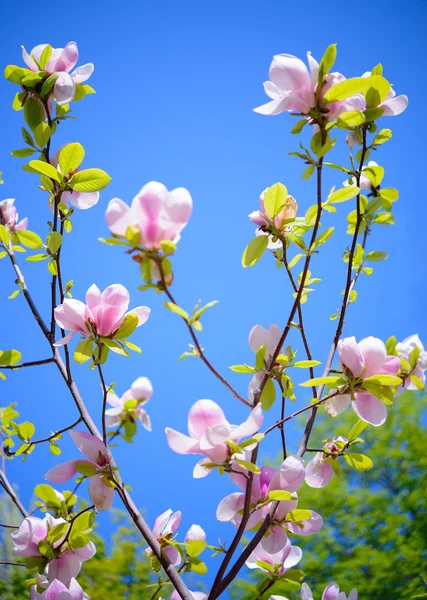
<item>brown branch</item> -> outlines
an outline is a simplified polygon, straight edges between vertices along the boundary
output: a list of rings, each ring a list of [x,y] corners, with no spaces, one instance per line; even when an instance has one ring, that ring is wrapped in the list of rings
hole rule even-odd
[[[51,441],[59,435],[74,428],[83,420],[80,416],[74,423],[58,431],[53,433],[48,437],[41,439],[28,442],[28,448],[23,452],[27,452],[31,447],[37,444],[49,442]],[[13,452],[8,449],[6,453],[10,456],[16,455],[16,452]]]
[[[3,469],[0,469],[0,484],[1,486],[9,496],[24,518],[28,517],[28,513],[27,511],[21,502],[18,496],[10,483],[7,478],[6,474]]]
[[[0,565],[5,565],[14,566],[25,567],[26,569],[26,564],[25,562],[21,563],[9,561],[6,561],[0,560]]]
[[[17,370],[21,368],[36,366],[52,363],[54,362],[54,358],[52,357],[50,358],[44,359],[28,362],[18,364],[2,366],[1,367],[2,370],[7,369],[13,370]]]

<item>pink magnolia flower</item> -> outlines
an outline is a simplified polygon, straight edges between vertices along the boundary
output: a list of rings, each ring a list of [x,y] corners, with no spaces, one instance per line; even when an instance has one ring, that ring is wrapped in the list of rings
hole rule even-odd
[[[310,487],[319,488],[326,486],[330,481],[334,475],[334,471],[331,462],[336,459],[340,449],[336,442],[348,443],[347,439],[341,436],[332,437],[332,441],[327,443],[323,446],[323,450],[328,453],[337,456],[329,456],[323,452],[316,453],[313,459],[309,461],[306,467],[306,482]]]
[[[54,93],[56,101],[59,105],[66,104],[73,100],[76,90],[76,84],[86,82],[94,71],[94,64],[88,63],[74,70],[71,74],[69,73],[75,66],[78,60],[78,50],[76,42],[70,42],[63,48],[53,48],[51,56],[44,70],[51,74],[57,74],[58,76],[54,85]],[[33,48],[29,55],[26,50],[22,45],[22,57],[27,66],[31,71],[36,72],[40,70],[38,65],[41,55],[47,44],[40,44]]]
[[[202,527],[196,524],[193,524],[188,531],[185,537],[185,542],[194,541],[206,541],[206,534]]]
[[[250,331],[248,340],[250,348],[256,354],[260,347],[264,345],[266,346],[266,362],[271,358],[279,343],[282,335],[282,331],[276,324],[272,324],[266,329],[260,325],[255,325]],[[264,376],[264,372],[257,372],[251,379],[248,386],[248,398],[250,402],[254,403],[254,394],[258,389]]]
[[[110,337],[114,335],[123,323],[127,314],[135,314],[138,318],[138,327],[144,324],[148,319],[151,309],[145,306],[135,308],[128,312],[130,298],[128,290],[120,284],[114,284],[109,286],[101,293],[100,289],[94,284],[88,290],[86,294],[86,304],[79,300],[66,298],[62,304],[55,308],[55,320],[60,327],[71,332],[54,345],[59,346],[69,342],[76,333],[80,333],[83,337],[90,338],[94,336]]]
[[[114,490],[106,481],[108,476],[111,472],[111,455],[109,450],[101,440],[94,436],[85,432],[72,430],[69,433],[77,447],[86,457],[87,460],[77,458],[58,465],[49,470],[45,475],[45,479],[54,483],[62,483],[70,479],[79,472],[77,468],[80,465],[87,465],[90,473],[90,466],[94,468],[94,474],[90,475],[89,490],[89,494],[93,503],[98,510],[108,510],[113,502]]]
[[[65,586],[61,581],[54,579],[47,589],[45,589],[43,593],[39,593],[36,586],[32,586],[30,593],[30,600],[84,600],[85,598],[89,599],[75,578],[72,578],[70,582],[69,586]]]
[[[301,535],[310,535],[317,532],[323,524],[322,517],[313,511],[309,511],[310,517],[304,521],[303,528],[294,522],[286,521],[287,515],[298,507],[298,498],[295,493],[305,480],[305,471],[302,459],[297,456],[288,456],[277,471],[270,467],[262,466],[260,474],[255,474],[253,478],[251,504],[254,508],[245,529],[252,529],[265,518],[270,509],[269,494],[274,491],[287,491],[294,495],[293,499],[280,501],[274,517],[273,525],[260,543],[266,552],[274,554],[282,550],[287,543],[287,531]],[[218,520],[222,522],[231,521],[237,528],[240,524],[244,505],[246,482],[243,469],[238,465],[232,462],[232,467],[234,472],[230,473],[230,478],[243,492],[232,493],[224,498],[218,506],[216,515]]]
[[[387,96],[383,102],[378,106],[384,110],[382,117],[383,116],[398,116],[407,109],[408,103],[408,98],[406,95],[402,95],[396,96],[396,92],[394,90],[392,86]],[[362,77],[370,77],[372,72],[368,71],[363,74]],[[367,106],[364,98],[364,107],[360,110],[366,110]]]
[[[26,517],[21,523],[19,529],[11,534],[13,545],[13,550],[19,555],[25,557],[35,556],[39,555],[38,543],[46,538],[48,531],[48,525],[46,520],[35,517]]]
[[[120,398],[116,394],[109,392],[107,396],[107,401],[113,408],[105,410],[107,427],[113,427],[120,424],[127,419],[129,415],[135,413],[146,430],[151,431],[151,420],[146,411],[142,408],[150,399],[153,392],[153,388],[150,380],[146,377],[140,377],[133,382],[130,389],[126,390]],[[136,400],[138,403],[136,407],[128,410],[125,405],[130,400]]]
[[[384,343],[380,339],[370,336],[357,343],[355,337],[350,337],[340,340],[338,344],[338,350],[341,364],[346,373],[355,378],[364,379],[374,375],[383,374],[396,375],[400,368],[400,360],[394,356],[387,356],[387,351]],[[383,402],[365,390],[354,391],[354,402],[349,394],[338,395],[326,401],[325,406],[326,412],[333,417],[338,416],[352,404],[353,408],[360,419],[375,426],[381,426],[387,419],[387,409]]]
[[[190,594],[191,594],[194,600],[204,600],[208,597],[206,593],[195,591],[191,591],[190,589]],[[181,596],[179,594],[175,589],[170,598],[170,600],[181,600]]]
[[[93,557],[96,552],[96,548],[93,542],[89,542],[85,547],[75,549],[72,553],[69,549],[64,552],[57,558],[50,561],[47,567],[48,580],[52,581],[56,579],[60,581],[68,587],[71,583],[72,579],[77,577],[80,572],[83,563]]]
[[[322,595],[322,599],[320,600],[358,600],[358,593],[356,589],[354,589],[349,593],[348,599],[345,593],[339,591],[339,587],[336,583],[332,583],[327,586]],[[311,590],[307,584],[303,582],[301,590],[301,600],[313,600],[313,596]]]
[[[427,370],[427,354],[421,341],[417,334],[413,334],[404,339],[402,342],[397,343],[396,348],[399,358],[404,360],[409,364],[411,353],[416,346],[420,349],[420,354],[415,368],[412,372],[424,385],[426,381],[425,371]],[[417,387],[409,377],[407,377],[404,382],[404,386],[401,386],[400,391],[403,387],[409,390],[417,390]]]
[[[226,441],[229,440],[238,443],[242,438],[251,436],[257,433],[263,422],[263,415],[260,403],[252,410],[248,418],[240,426],[232,425],[227,421],[223,411],[216,403],[211,400],[206,399],[197,401],[190,410],[188,418],[188,428],[190,437],[172,429],[166,428],[167,441],[171,449],[180,454],[201,454],[205,456],[194,468],[193,477],[198,478],[208,475],[211,469],[203,465],[211,462],[222,463],[230,459],[233,453]]]
[[[271,575],[272,573],[257,563],[263,562],[272,566],[275,570],[275,574],[281,577],[290,569],[300,562],[302,555],[302,549],[296,546],[292,546],[290,541],[288,538],[284,547],[280,551],[273,554],[267,552],[260,543],[258,545],[246,561],[246,566],[251,569],[258,568]]]
[[[287,111],[294,111],[308,114],[315,105],[315,98],[318,81],[319,65],[308,51],[307,56],[309,67],[309,71],[301,59],[289,54],[274,55],[269,71],[270,81],[264,82],[264,90],[271,101],[255,109],[255,112],[266,115],[275,115]],[[326,104],[325,107],[328,111],[328,118],[332,120],[342,112],[361,108],[363,96],[358,95],[341,102]],[[338,72],[326,75],[320,98],[320,106],[325,93],[329,88],[346,78]]]
[[[179,241],[181,232],[188,223],[192,210],[192,199],[190,193],[184,188],[177,188],[169,192],[165,186],[158,182],[152,181],[144,186],[133,200],[130,207],[117,197],[110,201],[105,215],[107,224],[112,234],[125,238],[128,227],[132,225],[138,228],[141,234],[141,246],[148,249],[159,248],[162,241],[171,241],[175,243]]]
[[[10,232],[16,231],[23,230],[27,229],[29,219],[25,218],[18,222],[18,214],[15,206],[14,205],[15,199],[6,199],[0,202],[0,212],[2,219],[0,219],[0,224],[3,219],[5,225]]]
[[[97,204],[99,200],[100,194],[99,192],[78,192],[74,190],[61,192],[61,202],[67,206],[68,206],[68,202],[78,209],[85,210]],[[61,171],[58,161],[59,161],[59,155],[61,151],[66,145],[60,147],[50,161],[52,165],[57,169],[60,174]],[[78,167],[72,174],[79,172],[82,168]]]
[[[362,172],[368,170],[371,167],[376,167],[380,165],[374,161],[369,161],[367,165],[362,168],[362,171],[360,178],[359,188],[362,189],[371,190],[372,184],[368,177]],[[356,179],[353,177],[351,177],[342,183],[344,187],[351,186],[356,186]]]
[[[292,230],[292,225],[285,222],[288,220],[296,217],[298,206],[295,199],[289,194],[287,201],[281,212],[274,218],[274,225],[279,232],[286,233]],[[269,218],[264,207],[264,198],[266,193],[269,188],[266,188],[261,194],[259,200],[261,209],[253,212],[249,214],[249,217],[252,222],[260,227],[264,227],[269,225]],[[269,235],[268,249],[278,249],[282,244],[279,240],[275,242],[273,240],[273,236]],[[260,230],[257,234],[261,235],[266,234]]]
[[[156,518],[152,532],[156,536],[157,540],[162,547],[164,552],[168,557],[172,564],[176,567],[181,561],[181,556],[178,550],[173,546],[167,543],[173,539],[173,535],[177,530],[181,521],[181,512],[179,511],[174,512],[170,508]],[[151,548],[147,548],[145,552],[149,555],[153,554]]]

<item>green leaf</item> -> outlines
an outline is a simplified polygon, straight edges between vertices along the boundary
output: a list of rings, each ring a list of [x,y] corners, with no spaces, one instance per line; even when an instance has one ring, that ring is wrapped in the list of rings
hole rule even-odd
[[[306,119],[300,119],[302,120],[298,120],[294,126],[291,131],[292,134],[299,134],[305,126],[306,125],[308,124],[308,120]]]
[[[358,438],[360,435],[366,428],[368,424],[366,422],[359,419],[356,423],[351,429],[347,436],[347,437],[350,442]]]
[[[35,427],[32,422],[26,421],[18,425],[19,433],[22,437],[23,440],[28,441],[32,438],[35,432]]]
[[[272,490],[274,491],[270,491],[268,495],[268,499],[272,501],[283,501],[292,500],[293,498],[291,493],[287,491],[279,490]]]
[[[45,96],[50,92],[59,76],[59,74],[58,73],[54,73],[49,76],[44,82],[41,89],[40,94],[41,96]]]
[[[5,69],[4,74],[5,78],[9,81],[13,83],[20,84],[23,78],[33,72],[30,69],[19,67],[15,65],[8,65]]]
[[[260,401],[263,409],[267,411],[271,408],[275,401],[276,397],[276,389],[274,383],[272,379],[268,378],[265,385],[260,398]]]
[[[129,354],[122,346],[122,345],[115,341],[108,338],[101,338],[103,343],[108,348],[113,352],[121,356],[129,356]],[[129,345],[131,344],[123,340],[123,344]]]
[[[24,117],[25,121],[31,130],[34,132],[37,127],[44,121],[45,117],[43,109],[41,103],[30,96],[26,100],[24,107]]]
[[[378,262],[386,260],[388,258],[388,254],[386,252],[382,251],[372,251],[367,254],[365,258],[369,261]]]
[[[37,143],[40,148],[44,148],[52,135],[52,131],[50,127],[47,123],[42,122],[35,128],[34,132],[34,136]]]
[[[123,343],[131,350],[138,353],[142,353],[142,351],[140,347],[139,347],[135,344],[127,340],[123,340]]]
[[[315,167],[314,165],[310,165],[303,171],[302,175],[302,179],[305,181],[306,181],[311,178],[314,173],[315,169]]]
[[[58,182],[58,184],[61,180],[57,169],[50,164],[46,162],[38,160],[33,160],[29,162],[29,166],[40,174],[45,175],[50,178]]]
[[[358,78],[352,78],[342,81],[328,89],[324,95],[324,102],[327,103],[343,101],[356,94],[363,93],[368,89],[369,83],[369,78],[356,77]]]
[[[394,386],[402,384],[402,379],[399,377],[387,374],[379,374],[373,375],[368,377],[363,380],[363,383],[372,383],[381,385],[386,386]]]
[[[370,122],[374,121],[382,116],[384,112],[384,109],[376,107],[374,108],[368,108],[368,109],[364,111],[366,122]]]
[[[381,145],[385,143],[391,139],[392,137],[392,130],[390,129],[381,129],[376,135],[374,138],[373,143],[375,145]]]
[[[61,172],[63,176],[64,176],[76,170],[80,165],[84,159],[85,153],[83,146],[79,143],[69,143],[60,152],[58,161]]]
[[[141,230],[135,225],[129,225],[126,230],[125,236],[127,240],[133,247],[137,247],[140,245],[141,241]]]
[[[229,367],[230,370],[237,373],[241,374],[256,373],[257,371],[258,370],[254,368],[245,364],[243,365],[234,365]]]
[[[300,509],[295,509],[291,511],[286,515],[286,521],[291,521],[298,522],[310,519],[312,516],[312,514],[310,510]]]
[[[335,228],[334,227],[330,227],[322,232],[316,240],[315,239],[314,247],[318,247],[323,244],[327,242],[333,234]]]
[[[351,199],[358,195],[360,193],[360,189],[354,185],[349,185],[333,192],[329,195],[327,199],[327,203],[332,204],[341,203]]]
[[[130,313],[126,315],[123,323],[114,335],[115,338],[123,339],[129,337],[134,331],[137,328],[139,320],[138,315]]]
[[[3,352],[0,351],[0,366],[8,366],[16,364],[20,362],[22,357],[21,353],[17,350],[11,349],[12,350],[7,350]]]
[[[61,233],[55,231],[50,233],[47,237],[46,241],[48,249],[54,254],[58,251],[61,246],[62,242],[62,237]]]
[[[393,225],[395,222],[394,215],[388,212],[378,214],[374,219],[373,222],[374,224],[387,225]]]
[[[85,462],[80,462],[82,463],[77,463],[75,466],[77,472],[87,477],[91,477],[97,474],[97,470],[93,463]]]
[[[423,382],[415,375],[412,373],[410,376],[411,381],[415,384],[418,389],[423,392],[425,391],[425,386]]]
[[[186,550],[187,554],[191,557],[196,557],[200,555],[205,549],[207,545],[206,541],[200,540],[189,540],[191,541],[186,542]]]
[[[304,368],[308,368],[317,366],[321,364],[321,362],[316,360],[301,360],[303,361],[298,361],[291,364],[290,367]]]
[[[206,574],[208,570],[206,565],[204,562],[197,558],[193,558],[191,561],[191,570],[199,575],[203,575],[202,576]]]
[[[253,473],[254,474],[260,474],[261,472],[260,468],[255,464],[251,462],[243,460],[236,458],[234,458],[234,462],[241,466],[245,469]]]
[[[386,345],[387,355],[391,355],[395,354],[395,350],[397,343],[397,339],[395,336],[390,336],[386,342]]]
[[[354,110],[346,112],[340,114],[337,120],[338,127],[345,129],[351,129],[360,125],[364,123],[366,119],[364,113],[358,110]]]
[[[350,453],[346,452],[344,455],[344,458],[350,467],[359,471],[366,471],[372,469],[374,465],[372,460],[367,456],[362,454],[356,453]]]
[[[47,504],[52,504],[55,506],[59,506],[60,502],[55,493],[53,487],[47,484],[38,484],[34,489],[34,494],[43,501]]]
[[[83,340],[78,343],[74,352],[74,359],[77,363],[82,364],[92,359],[93,349],[93,341],[89,340]]]
[[[411,369],[415,369],[416,365],[417,365],[420,354],[420,348],[416,345],[411,352],[409,361]]]
[[[164,306],[169,310],[174,313],[177,314],[183,318],[184,320],[188,321],[189,317],[189,316],[188,312],[187,312],[176,304],[172,302],[164,302]]]
[[[14,232],[21,244],[30,249],[39,249],[43,247],[43,243],[41,238],[34,232],[27,230],[21,230]]]
[[[108,185],[112,178],[102,169],[94,168],[79,171],[73,175],[67,184],[74,190],[80,192],[93,192],[102,190]]]
[[[268,245],[268,235],[260,235],[256,237],[248,244],[243,253],[241,261],[243,268],[250,267],[256,264],[262,256],[266,249]]]
[[[262,371],[265,367],[266,361],[265,362],[266,352],[266,347],[265,345],[261,345],[256,352],[255,363],[257,369]]]
[[[271,564],[261,560],[257,560],[256,563],[257,567],[263,569],[272,574],[274,574],[275,569],[274,568]]]
[[[58,266],[56,260],[51,259],[47,264],[47,267],[52,276],[57,276],[58,274]]]
[[[379,193],[381,198],[382,198],[392,203],[393,202],[397,201],[399,197],[399,193],[397,189],[393,188],[382,188]]]
[[[24,148],[20,149],[14,150],[11,152],[11,156],[19,158],[24,158],[30,156],[36,152],[36,150],[31,148]]]
[[[320,62],[319,68],[319,72],[322,76],[323,81],[324,76],[328,74],[335,62],[337,53],[336,43],[329,45],[324,54]]]
[[[3,224],[0,224],[0,241],[6,246],[8,246],[10,241],[10,236],[9,232]]]
[[[44,70],[51,57],[52,53],[52,48],[48,43],[43,50],[40,56],[39,62],[39,66],[41,70]]]
[[[393,393],[390,387],[385,386],[375,383],[363,380],[363,387],[377,398],[387,405],[392,405],[394,401]]]
[[[288,264],[288,266],[290,269],[294,267],[299,261],[299,260],[305,256],[304,254],[296,254]]]
[[[21,292],[22,291],[21,288],[19,288],[15,290],[8,296],[8,299],[13,299],[17,297]]]
[[[272,219],[279,214],[284,207],[287,201],[288,195],[288,190],[282,183],[278,182],[268,188],[264,196],[264,209],[268,216]]]
[[[49,530],[46,539],[49,544],[53,545],[58,542],[64,538],[70,526],[68,522],[60,523]]]
[[[305,387],[311,387],[321,385],[326,385],[330,387],[337,385],[341,385],[343,381],[340,376],[326,376],[324,377],[319,377],[310,379],[303,383],[299,384],[300,386]]]

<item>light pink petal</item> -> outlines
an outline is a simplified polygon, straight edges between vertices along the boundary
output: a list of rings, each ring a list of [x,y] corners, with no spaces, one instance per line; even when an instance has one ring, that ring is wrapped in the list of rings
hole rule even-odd
[[[348,600],[358,600],[358,593],[356,589],[352,589],[348,597]]]
[[[108,392],[107,395],[107,403],[114,407],[118,407],[121,411],[123,408],[123,404],[124,404],[122,400],[118,395],[113,392]]]
[[[321,459],[321,455],[319,452],[319,460],[314,459],[307,464],[306,471],[306,482],[308,486],[315,488],[320,488],[325,486],[329,483],[333,476],[334,472],[332,467],[329,461],[325,461]]]
[[[311,88],[311,79],[306,66],[299,58],[289,54],[281,54],[273,57],[269,72],[270,80],[275,84],[277,88],[283,91],[292,93],[301,92],[309,95]]]
[[[196,402],[190,409],[188,417],[188,429],[191,436],[197,439],[200,438],[206,429],[214,425],[227,423],[224,413],[217,403],[208,399],[204,399]]]
[[[199,452],[199,445],[198,441],[190,437],[170,428],[165,429],[168,444],[171,449],[179,454],[193,454]]]
[[[250,436],[257,433],[263,422],[264,418],[260,402],[251,412],[249,416],[246,421],[245,421],[233,431],[232,436],[232,440],[238,441],[242,438]]]
[[[208,468],[204,466],[206,464],[213,461],[209,458],[204,458],[197,462],[193,469],[193,478],[197,479],[206,477],[213,470],[210,468]]]
[[[65,203],[70,202],[74,206],[79,209],[84,210],[88,209],[92,207],[98,203],[100,196],[99,192],[74,192],[66,192],[62,194],[61,201]]]
[[[248,340],[250,348],[255,354],[261,346],[266,345],[269,341],[270,336],[269,335],[265,328],[258,324],[256,325],[250,330]]]
[[[108,510],[111,506],[113,501],[114,495],[114,489],[104,484],[103,480],[101,475],[96,475],[91,477],[89,481],[89,495],[92,501],[95,506],[99,511]]]
[[[354,377],[358,377],[362,374],[365,364],[364,357],[361,350],[360,345],[358,345],[354,336],[352,337],[344,338],[338,342],[338,349],[341,365],[348,368]]]
[[[94,284],[87,290],[86,295],[86,302],[88,307],[91,311],[99,305],[101,301],[101,292],[99,288]]]
[[[59,579],[54,579],[53,581],[43,593],[41,596],[44,600],[58,600],[58,598],[69,598],[71,597],[69,593],[68,587],[61,582],[57,580]]]
[[[29,55],[24,46],[21,46],[22,50],[22,57],[26,65],[30,70],[35,72],[39,70],[38,67],[32,57],[34,56],[38,62],[43,51],[47,44],[40,44],[32,49]]]
[[[311,88],[314,90],[316,87],[318,82],[319,70],[319,63],[315,60],[310,51],[308,51],[307,54],[307,58],[309,66],[311,83]]]
[[[96,553],[96,547],[94,543],[93,542],[89,542],[88,544],[81,548],[75,548],[74,553],[78,558],[80,561],[84,562],[92,558]]]
[[[222,424],[214,425],[208,428],[202,435],[199,440],[200,444],[200,448],[203,452],[214,448],[225,443],[229,439],[231,438],[231,429],[227,422],[227,424]]]
[[[108,457],[109,451],[101,440],[95,436],[83,431],[72,430],[69,432],[73,441],[77,447],[92,463],[99,464]]]
[[[109,203],[105,215],[107,225],[111,232],[117,235],[125,236],[127,228],[133,223],[133,216],[130,207],[120,199],[114,197]]]
[[[153,526],[153,530],[152,530],[154,535],[158,536],[162,533],[168,522],[173,512],[172,509],[168,509],[163,513],[158,516],[155,521]]]
[[[288,513],[297,508],[298,504],[298,499],[293,500],[280,501],[277,509],[275,515],[275,519],[279,522],[284,521]]]
[[[181,556],[179,552],[175,547],[169,545],[164,548],[165,555],[166,554],[167,555],[171,563],[175,566],[179,565],[182,561]]]
[[[185,542],[194,541],[206,541],[206,534],[202,527],[196,524],[193,524],[188,531],[185,537]]]
[[[82,332],[86,330],[85,316],[86,314],[86,307],[83,302],[79,301],[80,300],[65,298],[63,304],[56,307],[54,311],[55,319],[60,328],[68,330],[78,331]]]
[[[179,526],[182,518],[181,511],[176,511],[171,515],[169,520],[165,528],[164,527],[163,535],[169,535],[175,533]]]
[[[303,583],[301,589],[301,600],[313,600],[313,596],[311,590],[307,584],[305,583]]]
[[[140,377],[135,380],[132,384],[131,388],[132,398],[139,400],[143,399],[147,401],[151,398],[153,391],[152,382],[146,377]]]
[[[71,74],[71,76],[76,84],[84,82],[88,80],[94,71],[94,67],[93,63],[88,63],[81,66],[74,70]]]
[[[302,558],[303,553],[300,547],[295,546],[291,546],[291,547],[286,557],[283,562],[283,567],[286,571],[290,569],[300,562]]]
[[[61,72],[58,78],[56,79],[54,87],[54,91],[56,102],[60,105],[67,104],[73,100],[75,93],[75,83],[69,74],[65,72]]]
[[[288,522],[286,524],[287,529],[291,532],[297,535],[303,536],[307,536],[312,535],[316,533],[322,528],[323,524],[323,518],[319,514],[314,511],[310,511],[312,516],[308,519],[303,521],[302,522],[303,527],[296,523]]]
[[[380,105],[380,108],[383,108],[384,110],[383,116],[396,116],[400,114],[405,111],[408,105],[408,97],[405,95],[400,95],[388,100],[387,100]]]
[[[289,103],[288,98],[279,98],[279,99],[271,101],[265,104],[259,106],[252,110],[256,113],[265,115],[270,116],[276,115],[288,110]]]
[[[138,322],[137,327],[138,327],[146,323],[150,315],[151,311],[150,307],[144,306],[140,306],[133,309],[126,314],[135,314],[138,318]]]
[[[384,342],[377,338],[371,336],[366,338],[365,338],[359,342],[359,348],[362,353],[365,363],[366,368],[363,377],[366,377],[380,373],[384,365],[387,355],[387,351]]]
[[[138,413],[138,417],[140,421],[144,428],[148,431],[152,431],[151,419],[144,409],[140,408],[139,407],[137,411]]]
[[[356,395],[356,399],[353,403],[353,408],[360,419],[377,427],[383,425],[387,418],[387,409],[383,402],[371,394],[358,392]]]
[[[324,591],[322,596],[322,600],[337,600],[339,592],[339,586],[335,583],[333,583],[328,585],[326,589]]]
[[[287,533],[282,527],[278,526],[273,526],[268,534],[264,536],[261,542],[261,545],[264,550],[270,554],[275,554],[280,551],[284,548],[288,541]]]
[[[71,579],[77,577],[81,569],[82,562],[74,555],[71,552],[67,551],[59,557],[49,562],[47,569],[49,580],[57,579],[58,580],[67,586],[71,583]]]
[[[53,344],[55,347],[59,347],[67,344],[70,342],[77,332],[76,331],[72,331],[61,339]]]
[[[68,72],[74,67],[77,62],[78,58],[78,50],[76,42],[69,42],[65,47],[60,55],[56,61],[55,66],[55,72]]]
[[[387,356],[384,365],[382,369],[382,373],[386,373],[392,375],[397,375],[401,365],[400,366],[400,361],[399,357],[395,356]]]
[[[46,480],[56,483],[62,483],[69,480],[77,473],[76,466],[78,464],[84,463],[85,464],[92,464],[91,462],[83,459],[74,459],[56,466],[49,470],[44,476]]]
[[[176,224],[181,225],[182,227],[186,225],[192,213],[192,197],[187,189],[180,187],[181,188],[176,188],[168,193],[164,205],[166,211],[171,221]]]
[[[302,484],[305,478],[305,469],[303,460],[298,456],[288,456],[276,472],[271,481],[269,487],[269,491],[276,490],[285,490],[291,492],[295,492]]]
[[[325,409],[328,415],[332,417],[335,417],[339,415],[343,412],[350,406],[351,402],[351,398],[349,394],[338,395],[333,397],[329,399],[325,402]]]
[[[244,503],[245,494],[239,492],[235,492],[223,498],[217,508],[216,515],[217,520],[222,522],[226,522],[230,521],[234,519],[238,512],[242,507],[242,499]]]

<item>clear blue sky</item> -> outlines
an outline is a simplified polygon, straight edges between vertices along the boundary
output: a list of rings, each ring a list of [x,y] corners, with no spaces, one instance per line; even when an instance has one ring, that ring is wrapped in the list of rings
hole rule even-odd
[[[213,474],[201,481],[191,479],[195,457],[180,457],[169,450],[164,437],[165,425],[185,431],[188,409],[199,398],[212,398],[223,406],[231,422],[242,422],[246,412],[195,358],[177,362],[189,339],[180,319],[163,308],[161,296],[138,292],[138,267],[118,249],[104,246],[96,238],[107,235],[103,213],[110,198],[117,196],[129,202],[144,183],[153,180],[190,189],[195,211],[175,254],[173,292],[181,305],[189,309],[200,299],[221,301],[205,317],[201,342],[214,364],[225,374],[229,365],[252,360],[246,337],[254,323],[285,325],[292,299],[285,276],[267,255],[254,269],[242,270],[239,256],[255,230],[246,215],[257,208],[259,192],[280,179],[298,200],[301,215],[314,200],[314,181],[301,182],[302,163],[286,154],[297,147],[298,140],[289,134],[290,117],[262,117],[251,110],[266,101],[262,86],[273,54],[290,53],[304,58],[308,49],[318,58],[329,43],[338,42],[337,69],[349,77],[359,75],[380,61],[397,91],[409,95],[409,108],[401,117],[382,120],[394,133],[392,141],[381,148],[377,159],[386,169],[385,185],[400,189],[400,201],[395,205],[396,227],[376,229],[369,243],[370,250],[386,250],[391,258],[376,267],[373,277],[360,280],[358,302],[349,312],[345,330],[347,335],[403,338],[417,331],[427,343],[425,312],[425,227],[427,211],[424,195],[425,98],[423,89],[427,7],[423,1],[387,2],[387,8],[375,11],[364,6],[344,8],[342,2],[332,0],[323,8],[312,0],[300,5],[286,1],[147,2],[79,1],[47,9],[26,0],[2,7],[4,30],[0,41],[2,64],[21,64],[20,44],[29,50],[39,42],[62,46],[74,39],[80,47],[80,64],[93,61],[96,71],[89,82],[98,92],[72,108],[79,119],[62,124],[54,145],[77,140],[86,147],[85,166],[103,167],[114,178],[95,209],[75,212],[73,235],[67,239],[63,254],[65,278],[75,280],[74,296],[81,299],[92,282],[101,287],[120,282],[131,290],[132,305],[149,304],[153,316],[132,338],[145,349],[142,356],[110,359],[106,368],[107,381],[117,381],[117,392],[125,391],[137,376],[146,375],[154,382],[154,395],[147,407],[153,422],[153,433],[140,431],[134,445],[116,449],[118,465],[150,523],[167,507],[183,510],[182,537],[192,522],[203,525],[211,542],[230,540],[234,529],[215,522],[214,512],[222,496],[235,490],[227,478]],[[306,320],[314,356],[324,363],[335,326],[328,317],[339,305],[345,270],[339,255],[349,240],[345,233],[346,205],[340,205],[337,216],[325,215],[323,226],[338,226],[332,242],[313,260],[313,275],[323,278],[306,306]],[[0,405],[16,400],[24,417],[34,421],[40,438],[76,419],[76,410],[54,367],[50,366],[9,374],[0,391]],[[0,81],[0,109],[2,128],[0,166],[5,182],[0,196],[15,198],[21,217],[28,215],[30,228],[44,234],[50,214],[35,176],[21,171],[22,160],[10,157],[10,150],[21,147],[22,114],[11,112],[14,85]],[[50,354],[21,296],[11,302],[6,296],[14,289],[11,269],[5,260],[0,263],[1,348],[17,347],[28,361]],[[24,502],[29,503],[33,486],[43,481],[43,472],[60,461],[40,446],[24,465],[17,460],[8,464],[10,477],[19,483]],[[74,366],[75,378],[92,413],[99,416],[101,405],[100,383],[87,366]],[[46,315],[49,294],[46,264],[23,263],[28,284]],[[266,443],[262,453],[273,455],[280,449],[278,436]],[[232,382],[245,394],[247,377],[230,373]],[[75,456],[73,445],[66,438],[62,442],[64,460]],[[343,179],[334,171],[326,175],[325,191]],[[333,151],[333,161],[346,161],[346,150]],[[105,533],[112,531],[106,516],[99,518]],[[297,446],[297,432],[289,433],[291,448]],[[303,390],[296,406],[303,406],[307,399]],[[301,345],[296,335],[291,339],[295,349]]]

